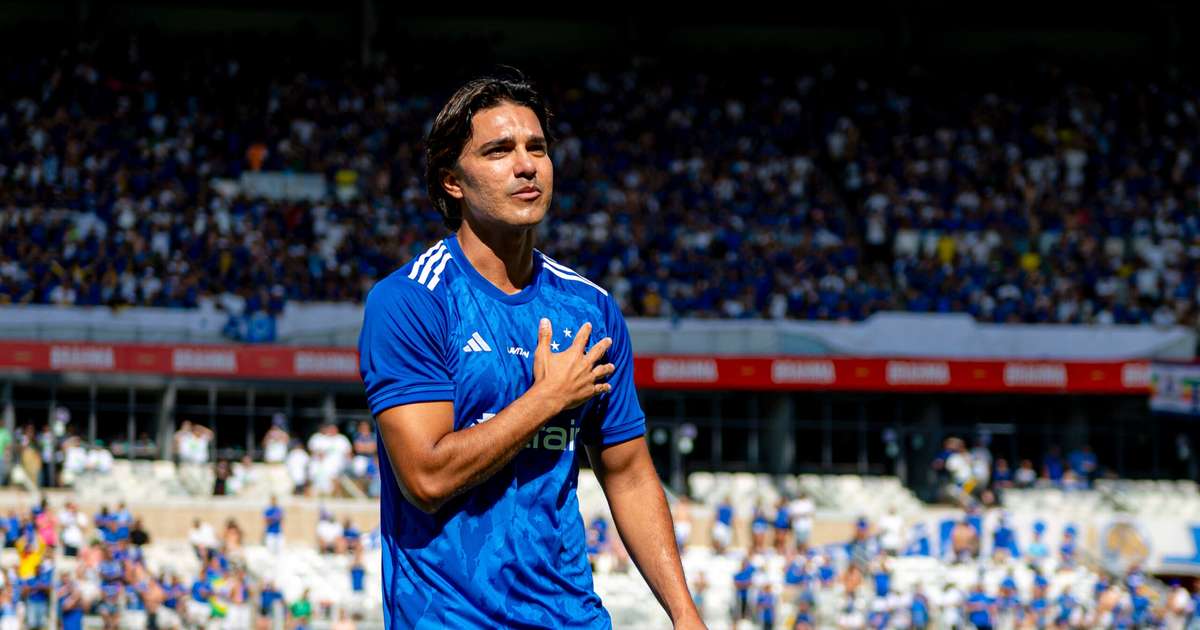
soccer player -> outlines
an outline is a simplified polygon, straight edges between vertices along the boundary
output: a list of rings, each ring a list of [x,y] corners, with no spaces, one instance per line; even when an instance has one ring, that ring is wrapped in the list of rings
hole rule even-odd
[[[549,207],[553,190],[547,107],[523,78],[482,78],[461,86],[437,115],[426,141],[426,176],[430,197],[454,234],[437,242],[374,287],[367,300],[359,349],[366,394],[379,428],[385,626],[390,628],[558,627],[607,628],[612,622],[594,591],[576,490],[579,448],[584,448],[607,496],[617,530],[648,584],[678,629],[703,627],[684,580],[667,504],[644,440],[645,420],[634,390],[632,351],[625,322],[608,291],[534,248],[535,234]]]

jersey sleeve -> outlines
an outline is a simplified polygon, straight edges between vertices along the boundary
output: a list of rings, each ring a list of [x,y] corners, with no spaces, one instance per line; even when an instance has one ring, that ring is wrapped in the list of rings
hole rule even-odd
[[[605,299],[606,326],[613,343],[606,356],[606,361],[613,363],[615,370],[609,381],[613,390],[600,396],[591,411],[591,422],[586,423],[584,437],[586,442],[605,446],[627,441],[645,434],[645,416],[638,399],[634,381],[634,360],[626,322],[612,299]]]
[[[360,370],[372,414],[377,416],[388,408],[411,403],[454,400],[455,386],[445,352],[448,329],[445,306],[425,287],[401,278],[392,278],[378,284],[368,295],[359,342]]]

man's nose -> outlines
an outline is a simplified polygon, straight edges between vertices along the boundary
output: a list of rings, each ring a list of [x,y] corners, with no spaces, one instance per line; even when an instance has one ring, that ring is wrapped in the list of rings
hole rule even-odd
[[[515,152],[514,175],[520,178],[531,178],[537,175],[537,166],[535,160],[523,147]]]

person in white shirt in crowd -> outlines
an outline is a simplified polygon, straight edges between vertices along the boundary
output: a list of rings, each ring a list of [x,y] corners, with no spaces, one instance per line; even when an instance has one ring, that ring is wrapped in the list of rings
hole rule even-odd
[[[320,452],[326,464],[334,470],[336,475],[340,475],[350,463],[350,459],[353,449],[349,439],[338,431],[337,426],[330,421],[321,426],[319,431],[311,436],[308,441],[308,451],[315,458]]]
[[[187,447],[183,454],[184,460],[191,464],[204,465],[209,462],[210,454],[210,446],[214,436],[213,431],[207,427],[196,423],[192,423],[191,428],[191,439],[185,442]]]
[[[59,518],[62,527],[61,538],[65,555],[69,557],[76,557],[86,543],[84,536],[89,524],[89,517],[78,509],[74,501],[68,501],[61,510]]]
[[[951,497],[962,500],[964,494],[970,494],[974,488],[974,469],[971,456],[962,440],[957,438],[951,438],[951,453],[946,459],[945,467],[950,476],[953,486],[950,490]]]
[[[184,486],[194,495],[208,495],[213,488],[212,473],[208,467],[209,449],[214,433],[202,425],[184,420],[175,436],[175,442],[180,479]]]
[[[288,419],[281,413],[275,413],[272,419],[272,425],[264,437],[262,443],[264,454],[264,461],[268,463],[283,463],[287,456],[290,437],[286,429]]]
[[[972,475],[975,481],[976,486],[981,487],[986,487],[990,483],[993,460],[992,454],[987,446],[987,440],[984,438],[977,438],[975,447],[970,450],[970,457],[972,468]]]
[[[103,441],[97,440],[94,446],[88,453],[87,470],[93,473],[102,475],[106,475],[111,472],[113,465],[113,457],[111,453],[105,446]]]
[[[957,628],[962,627],[965,620],[962,607],[965,600],[962,592],[951,583],[946,585],[945,589],[941,594],[938,604],[940,605],[942,613],[942,627],[947,628]]]
[[[797,549],[805,548],[812,530],[815,512],[815,502],[802,490],[788,505],[788,510],[791,520],[791,525],[793,536]]]
[[[316,534],[319,552],[323,554],[336,553],[339,545],[342,541],[344,530],[329,511],[321,509],[319,519],[316,530]]]
[[[1189,616],[1195,612],[1194,602],[1188,590],[1178,582],[1172,582],[1172,588],[1167,592],[1164,616],[1165,627],[1169,629],[1184,628]]]
[[[310,460],[310,456],[298,440],[294,440],[285,461],[285,465],[293,485],[293,494],[302,495],[306,492],[308,484],[308,472]]]
[[[184,452],[191,450],[192,434],[192,423],[186,419],[181,421],[180,425],[173,435],[173,453],[177,462],[183,462]]]
[[[196,553],[197,557],[203,560],[208,558],[208,550],[217,548],[218,542],[214,530],[211,525],[196,518],[188,535],[188,540]]]
[[[250,455],[244,455],[242,459],[233,463],[231,475],[227,481],[226,492],[230,495],[237,495],[258,481],[258,475]]]
[[[66,486],[73,486],[75,481],[87,472],[88,464],[88,453],[80,437],[72,436],[65,440],[62,447],[63,451],[62,484]]]
[[[1025,458],[1021,463],[1014,475],[1014,483],[1017,488],[1031,488],[1037,483],[1038,473],[1034,468],[1031,460]]]
[[[325,451],[313,451],[308,466],[308,478],[310,482],[312,495],[319,497],[328,497],[333,495],[336,480],[340,471],[335,455],[330,455]]]
[[[885,515],[879,519],[880,535],[880,545],[883,551],[892,556],[899,555],[904,544],[904,519],[898,514],[895,506],[891,506]]]

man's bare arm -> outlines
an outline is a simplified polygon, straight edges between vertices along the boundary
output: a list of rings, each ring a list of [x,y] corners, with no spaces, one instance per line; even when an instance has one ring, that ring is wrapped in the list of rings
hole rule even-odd
[[[658,600],[671,618],[676,628],[700,628],[705,627],[688,590],[676,544],[672,518],[658,477],[644,439],[640,437],[616,445],[588,447],[589,460],[606,495],[618,532],[631,557]]]
[[[511,460],[544,424],[563,411],[581,405],[593,396],[610,390],[611,386],[603,382],[615,369],[610,363],[596,365],[612,343],[607,337],[585,351],[592,325],[583,325],[571,346],[560,354],[550,352],[551,324],[545,318],[540,323],[538,345],[534,355],[534,384],[527,392],[487,421],[461,431],[453,431],[453,406],[451,402],[416,403],[394,407],[379,414],[378,423],[383,442],[396,477],[407,499],[423,511],[432,514],[453,497],[491,477]]]

